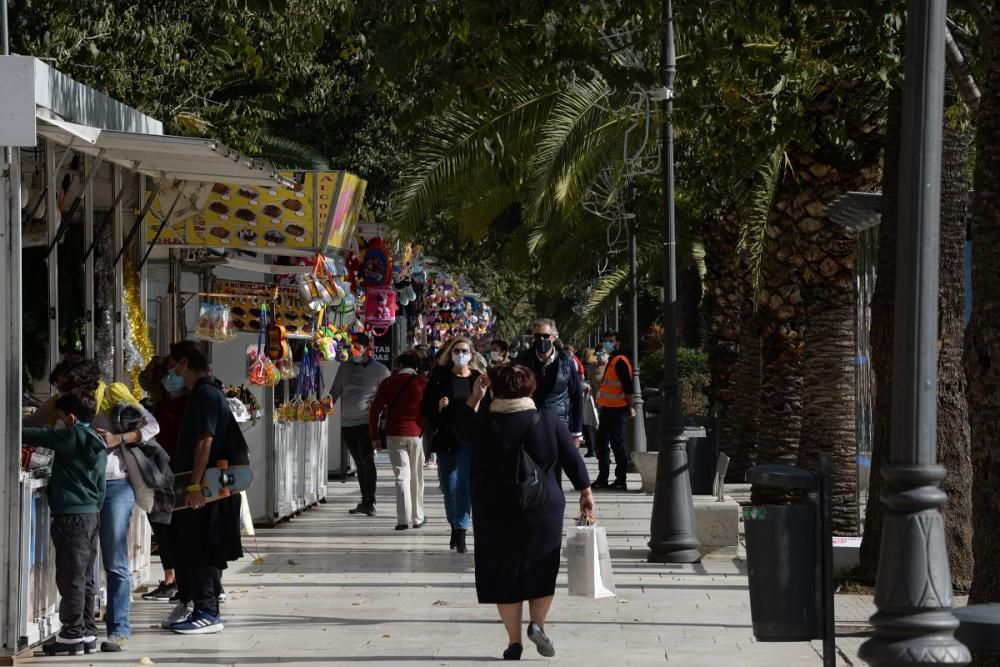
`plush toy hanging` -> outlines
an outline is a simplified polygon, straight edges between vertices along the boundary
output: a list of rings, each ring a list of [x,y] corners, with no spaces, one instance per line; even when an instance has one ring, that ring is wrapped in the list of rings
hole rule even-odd
[[[392,260],[383,240],[379,237],[374,237],[368,241],[363,258],[361,274],[362,281],[365,287],[382,286],[392,284]]]
[[[367,329],[373,332],[377,336],[383,335],[388,328],[394,323],[396,311],[396,294],[394,288],[389,286],[373,286],[366,289],[365,300],[365,324]]]

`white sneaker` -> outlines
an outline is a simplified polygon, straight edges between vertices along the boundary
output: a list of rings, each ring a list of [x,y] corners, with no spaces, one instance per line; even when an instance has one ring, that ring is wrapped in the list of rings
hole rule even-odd
[[[161,627],[165,629],[171,629],[173,625],[183,622],[194,612],[193,603],[188,603],[178,602],[166,619],[161,623]]]

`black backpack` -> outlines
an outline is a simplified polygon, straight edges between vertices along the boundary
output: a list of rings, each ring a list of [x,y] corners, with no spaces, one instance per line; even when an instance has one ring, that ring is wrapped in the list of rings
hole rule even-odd
[[[514,479],[513,480],[514,490],[521,511],[526,511],[543,506],[548,500],[549,496],[546,480],[548,470],[540,467],[524,449],[524,443],[541,418],[540,412],[536,411],[517,448],[515,459]],[[502,432],[494,420],[493,427],[503,437]]]
[[[249,447],[239,423],[236,420],[230,412],[230,419],[227,430],[226,439],[224,445],[224,456],[230,466],[239,465],[250,465],[250,460]]]

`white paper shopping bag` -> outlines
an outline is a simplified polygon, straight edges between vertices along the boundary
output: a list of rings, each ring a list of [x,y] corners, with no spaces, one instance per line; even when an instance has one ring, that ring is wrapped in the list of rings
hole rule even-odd
[[[569,595],[597,599],[615,596],[610,555],[605,528],[590,526],[580,526],[573,529],[567,541],[566,551],[568,567],[568,583]]]

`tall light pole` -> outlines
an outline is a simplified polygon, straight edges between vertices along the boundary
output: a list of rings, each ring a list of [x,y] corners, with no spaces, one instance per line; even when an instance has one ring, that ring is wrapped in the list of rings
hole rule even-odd
[[[630,452],[646,453],[647,449],[647,442],[644,417],[644,402],[642,396],[640,377],[639,354],[638,292],[637,227],[635,214],[626,214],[628,229],[628,238],[630,277],[630,342],[632,355],[633,377],[633,405],[636,411],[636,416],[632,421]],[[616,296],[616,311],[618,301]]]
[[[951,612],[953,597],[942,518],[939,509],[948,498],[938,487],[946,472],[936,459],[939,228],[945,57],[946,0],[908,0],[904,99],[900,167],[899,224],[896,271],[896,312],[894,325],[892,438],[889,464],[883,469],[884,487],[881,497],[885,514],[874,600],[879,611],[871,618],[876,634],[862,645],[858,655],[871,665],[890,666],[938,664],[967,665],[971,659],[968,649],[952,636],[959,623]]]
[[[676,65],[671,0],[662,0],[662,38],[660,56],[661,75],[663,88],[663,112],[661,145],[664,209],[663,231],[664,283],[663,323],[665,329],[664,346],[664,410],[660,424],[659,454],[657,458],[657,473],[651,521],[648,562],[688,563],[700,561],[699,542],[694,535],[694,513],[678,378],[677,341],[676,225],[674,203],[672,100]]]

